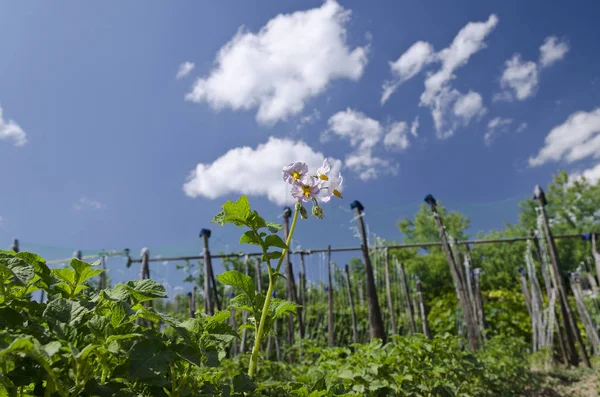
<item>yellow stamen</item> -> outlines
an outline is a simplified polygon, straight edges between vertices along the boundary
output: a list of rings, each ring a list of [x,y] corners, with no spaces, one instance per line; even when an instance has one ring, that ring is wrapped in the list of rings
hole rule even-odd
[[[303,193],[305,197],[310,197],[311,193],[311,187],[306,185],[304,186],[302,186]]]
[[[294,179],[300,179],[301,177],[300,173],[296,172],[297,171],[292,171],[292,173],[291,174]]]
[[[333,190],[333,195],[334,195],[339,198],[342,198],[342,196],[340,192],[336,189]]]
[[[319,178],[322,180],[327,181],[330,179],[326,176],[328,175],[322,174],[320,176],[319,174]]]

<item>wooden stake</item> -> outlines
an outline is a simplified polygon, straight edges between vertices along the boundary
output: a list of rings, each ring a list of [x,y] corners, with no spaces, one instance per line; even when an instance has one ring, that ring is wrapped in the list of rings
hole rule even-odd
[[[365,263],[367,301],[369,318],[370,335],[371,339],[378,338],[382,340],[385,344],[386,339],[386,335],[384,327],[375,284],[373,270],[369,254],[366,232],[362,212],[364,208],[360,202],[354,201],[351,205],[351,209],[355,209],[359,225],[359,229],[361,234],[362,242],[361,246]]]
[[[19,253],[20,249],[19,248],[19,241],[18,239],[14,239],[13,242],[11,249],[13,251],[16,253]]]
[[[246,352],[247,348],[247,330],[245,327],[242,332],[242,335],[240,347],[240,353],[242,354]],[[249,274],[249,258],[246,254],[245,259],[244,265],[245,275],[248,276]],[[242,324],[246,324],[248,316],[248,312],[244,310],[242,314]]]
[[[211,281],[211,258],[209,248],[208,239],[211,233],[209,229],[202,229],[199,236],[203,239],[204,267],[204,309],[206,314],[210,315],[214,315],[214,307],[212,302]]]
[[[570,332],[566,322],[563,315],[564,311],[564,304],[559,295],[558,299],[560,311],[556,313],[555,329],[560,351],[560,355],[563,363],[566,364],[579,361],[577,357],[573,357],[573,351],[569,349],[570,344],[566,341],[570,338]],[[543,257],[541,251],[539,240],[534,230],[530,230],[529,233],[534,245],[534,252],[542,269],[545,266]],[[550,289],[553,284],[557,290],[557,280],[551,265],[548,266],[549,276],[551,282]],[[548,298],[550,295],[552,290],[548,289],[546,291]],[[563,326],[561,329],[561,323],[562,322]]]
[[[551,263],[554,275],[556,279],[560,300],[564,303],[561,307],[564,321],[566,321],[565,328],[570,329],[571,333],[575,338],[580,348],[580,352],[584,365],[589,368],[591,365],[580,333],[576,323],[574,315],[568,302],[568,298],[563,278],[561,276],[557,250],[549,224],[548,218],[545,207],[547,203],[545,195],[542,189],[536,185],[535,199],[539,201],[539,208],[542,215],[545,234],[547,239]],[[573,342],[571,338],[567,338],[568,349],[573,352],[571,364],[578,365],[578,355]]]
[[[527,309],[530,316],[530,318],[533,314],[532,313],[532,308],[531,297],[527,283],[527,280],[525,276],[526,272],[526,270],[520,267],[519,272],[519,277],[520,279],[522,292],[524,297]]]
[[[417,278],[416,283],[417,296],[418,296],[420,312],[423,333],[427,338],[431,338],[431,334],[428,322],[427,316],[427,312],[423,297],[421,281]]]
[[[261,293],[262,291],[262,281],[263,283],[262,274],[262,266],[261,262],[260,257],[258,257],[256,263],[256,287],[258,292]]]
[[[596,243],[597,239],[597,235],[596,233],[592,233],[591,237],[592,245],[592,253],[595,263],[596,270],[598,279],[598,283],[600,286],[600,254],[597,250]]]
[[[404,303],[406,314],[408,318],[409,324],[410,329],[413,334],[417,332],[416,324],[415,324],[413,307],[411,303],[410,292],[408,286],[404,265],[396,260],[396,264],[398,268],[398,272],[400,277],[401,288],[404,299]]]
[[[297,304],[299,304],[294,278],[293,266],[290,260],[290,254],[288,249],[285,256],[286,265],[286,269],[288,300]],[[290,208],[286,207],[283,214],[284,239],[286,242],[289,234],[289,220],[292,212]],[[300,338],[304,338],[304,331],[305,333],[302,311],[302,306],[298,306],[296,310],[300,334]],[[294,326],[293,315],[289,315],[288,343],[293,346],[294,340]]]
[[[352,319],[352,331],[353,343],[358,343],[358,324],[356,310],[354,304],[354,300],[352,292],[350,277],[349,272],[349,267],[346,263],[345,267],[345,271],[347,291],[349,301],[351,309]]]
[[[335,343],[334,338],[334,307],[333,309],[334,301],[332,280],[332,269],[331,256],[331,252],[329,249],[328,254],[328,346],[333,347]]]
[[[482,295],[480,287],[480,277],[481,269],[477,268],[473,270],[474,288],[474,294],[477,311],[477,319],[479,324],[481,335],[485,339],[485,332],[487,326],[484,307]]]
[[[451,250],[449,246],[445,230],[441,218],[437,212],[436,207],[437,204],[433,196],[429,195],[424,199],[430,205],[436,225],[438,229],[443,250],[446,256],[457,291],[459,302],[461,306],[465,323],[467,329],[468,339],[471,350],[475,351],[479,349],[480,345],[480,335],[473,313],[463,281],[461,277],[461,272],[455,261]]]
[[[304,253],[302,252],[300,255],[301,264],[300,285],[299,298],[300,296],[300,303],[303,307],[302,314],[302,323],[306,329],[305,321],[306,323],[306,287],[307,289],[306,282],[306,273]]]
[[[101,266],[103,271],[100,275],[99,290],[103,290],[107,288],[106,267],[106,256],[102,254],[101,259]]]
[[[392,334],[397,334],[397,328],[394,309],[393,304],[391,287],[390,278],[389,250],[385,248],[385,283],[387,299],[388,311],[389,311],[390,319]]]
[[[592,347],[593,354],[597,356],[600,355],[600,338],[598,334],[588,311],[584,303],[582,291],[579,274],[573,272],[570,279],[571,281],[570,285],[576,302],[576,306],[580,317],[581,318],[585,328],[588,342]]]

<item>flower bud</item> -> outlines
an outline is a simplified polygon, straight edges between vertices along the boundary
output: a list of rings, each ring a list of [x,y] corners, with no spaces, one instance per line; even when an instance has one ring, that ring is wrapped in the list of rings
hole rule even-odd
[[[316,205],[312,207],[312,215],[318,218],[319,219],[323,219],[324,217],[324,212],[322,208],[320,206]]]
[[[299,213],[303,220],[308,218],[308,214],[306,208],[300,203],[302,202],[297,202],[296,204],[296,208],[299,212]]]

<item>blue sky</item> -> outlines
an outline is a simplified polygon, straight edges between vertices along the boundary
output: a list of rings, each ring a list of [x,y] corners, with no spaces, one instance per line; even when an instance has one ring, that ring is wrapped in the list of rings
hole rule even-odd
[[[305,248],[357,245],[349,204],[356,199],[364,204],[370,231],[389,239],[401,240],[395,220],[413,214],[427,193],[432,193],[446,205],[471,217],[472,233],[516,221],[518,200],[530,196],[535,184],[547,184],[557,168],[594,178],[600,177],[600,81],[596,15],[600,10],[597,2],[492,1],[415,2],[224,1],[132,2],[0,2],[0,166],[4,180],[0,202],[0,240],[7,248],[17,236],[25,249],[36,251],[51,259],[69,256],[74,249],[89,251],[149,247],[152,255],[196,254],[201,248],[198,231],[205,226],[213,229],[212,252],[237,250],[238,230],[208,224],[223,202],[249,192],[251,202],[266,218],[278,218],[285,195],[274,162],[279,155],[283,163],[309,157],[313,164],[324,156],[335,159],[344,176],[344,198],[325,205],[326,219],[302,222],[295,241]],[[137,277],[137,269],[125,272],[121,261],[109,261],[113,279]],[[382,106],[382,84],[405,80]],[[175,77],[184,61],[195,64],[186,76]],[[437,74],[437,88],[425,89],[426,80]],[[431,115],[436,106],[443,124],[437,128]],[[184,192],[184,185],[195,168],[196,176]],[[170,269],[168,279],[176,285],[178,276]],[[420,51],[406,52],[420,41]],[[491,129],[494,137],[487,142],[483,138]],[[166,277],[167,264],[156,271]],[[418,129],[410,132],[418,116]]]

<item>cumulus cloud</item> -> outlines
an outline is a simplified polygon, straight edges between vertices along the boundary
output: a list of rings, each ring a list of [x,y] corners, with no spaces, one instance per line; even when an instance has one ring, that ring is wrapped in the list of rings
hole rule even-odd
[[[19,147],[25,145],[27,142],[27,138],[26,134],[23,130],[17,123],[12,120],[5,120],[3,116],[3,110],[0,105],[0,140],[12,140],[15,146]]]
[[[408,148],[409,146],[408,134],[409,130],[407,123],[402,121],[400,122],[395,122],[390,125],[389,130],[386,134],[383,141],[386,148],[394,150],[403,150]]]
[[[73,204],[73,209],[77,212],[79,212],[87,209],[96,210],[100,210],[105,208],[104,204],[96,200],[91,199],[86,197],[81,197],[77,202]]]
[[[515,54],[512,58],[506,61],[504,70],[500,80],[501,87],[506,90],[495,98],[499,99],[512,100],[514,95],[518,100],[523,100],[535,94],[538,84],[538,68],[535,62],[529,61],[522,61],[520,54]]]
[[[487,146],[491,145],[493,140],[493,136],[498,132],[507,130],[509,126],[513,123],[513,119],[507,118],[497,117],[488,122],[487,130],[484,136],[484,142]]]
[[[345,166],[358,174],[360,179],[364,180],[375,179],[380,175],[385,173],[389,173],[393,174],[397,173],[398,166],[390,163],[389,161],[378,157],[373,154],[375,146],[380,142],[386,131],[379,121],[373,119],[358,111],[348,108],[344,111],[341,111],[331,116],[328,122],[328,131],[323,135],[327,140],[332,135],[347,140],[354,149],[345,159]],[[399,129],[396,122],[386,129],[388,133],[394,128]]]
[[[258,108],[256,120],[264,124],[272,124],[301,112],[307,100],[324,92],[330,82],[336,79],[358,80],[362,76],[367,60],[367,47],[350,48],[346,41],[346,26],[351,13],[333,0],[326,0],[321,7],[289,14],[281,14],[272,19],[255,34],[242,28],[217,54],[214,68],[208,75],[197,80],[192,89],[186,96],[187,100],[200,103],[205,102],[215,109],[230,108],[236,110]]]
[[[179,66],[176,76],[176,79],[180,79],[188,75],[194,69],[195,65],[194,63],[187,61],[186,61]]]
[[[563,40],[559,40],[557,36],[550,36],[545,39],[544,43],[540,47],[540,58],[539,62],[542,67],[548,67],[558,61],[563,59],[569,50],[569,46],[567,42]]]
[[[390,68],[395,79],[384,82],[381,102],[383,105],[401,84],[415,76],[422,70],[424,66],[435,60],[435,55],[433,47],[429,42],[419,41],[414,44],[394,62],[390,62]]]
[[[419,118],[419,116],[417,116],[413,121],[411,124],[411,128],[410,130],[412,136],[417,137],[418,133],[418,129],[420,125]]]
[[[428,107],[431,111],[438,138],[443,139],[453,135],[459,123],[468,124],[471,119],[485,111],[479,94],[472,92],[464,95],[452,87],[451,83],[456,77],[455,72],[460,68],[466,65],[471,57],[476,53],[485,48],[485,39],[495,28],[498,23],[498,17],[494,13],[484,22],[469,22],[458,32],[449,46],[437,52],[433,52],[433,46],[429,43],[421,41],[417,42],[394,62],[389,64],[395,79],[384,83],[381,101],[384,104],[403,82],[419,73],[426,66],[433,63],[439,63],[440,67],[437,71],[428,74],[425,80],[425,89],[420,98],[420,106]]]
[[[469,91],[468,93],[458,98],[454,104],[454,114],[458,117],[462,118],[465,124],[468,124],[472,118],[481,116],[485,114],[487,110],[483,105],[482,96],[478,92]]]
[[[505,61],[505,68],[500,79],[500,85],[503,90],[494,96],[494,100],[512,101],[515,99],[522,101],[536,94],[539,83],[539,73],[542,68],[546,68],[563,59],[569,50],[569,47],[566,41],[561,41],[555,36],[548,36],[540,47],[540,55],[538,63],[531,61],[523,61],[520,54],[514,54],[511,59]]]
[[[546,137],[544,145],[540,150],[536,156],[529,158],[529,165],[534,167],[542,165],[548,162],[564,160],[570,163],[589,157],[600,158],[600,107],[588,112],[584,111],[579,111],[571,114],[565,122],[553,128]]]
[[[587,169],[583,171],[578,171],[574,172],[569,175],[569,180],[574,181],[579,179],[583,177],[592,184],[594,184],[600,181],[600,164],[598,164],[591,168]]]
[[[210,164],[199,163],[191,172],[183,186],[184,193],[190,197],[204,197],[212,199],[231,194],[242,194],[250,196],[264,196],[270,201],[278,205],[292,204],[294,200],[289,192],[288,185],[282,180],[282,167],[293,161],[303,161],[307,163],[310,169],[315,170],[322,165],[325,156],[321,153],[314,150],[304,142],[270,137],[267,142],[259,145],[255,148],[247,147],[238,147],[230,150]],[[329,158],[332,168],[332,175],[337,175],[341,168],[342,162],[338,160]]]

